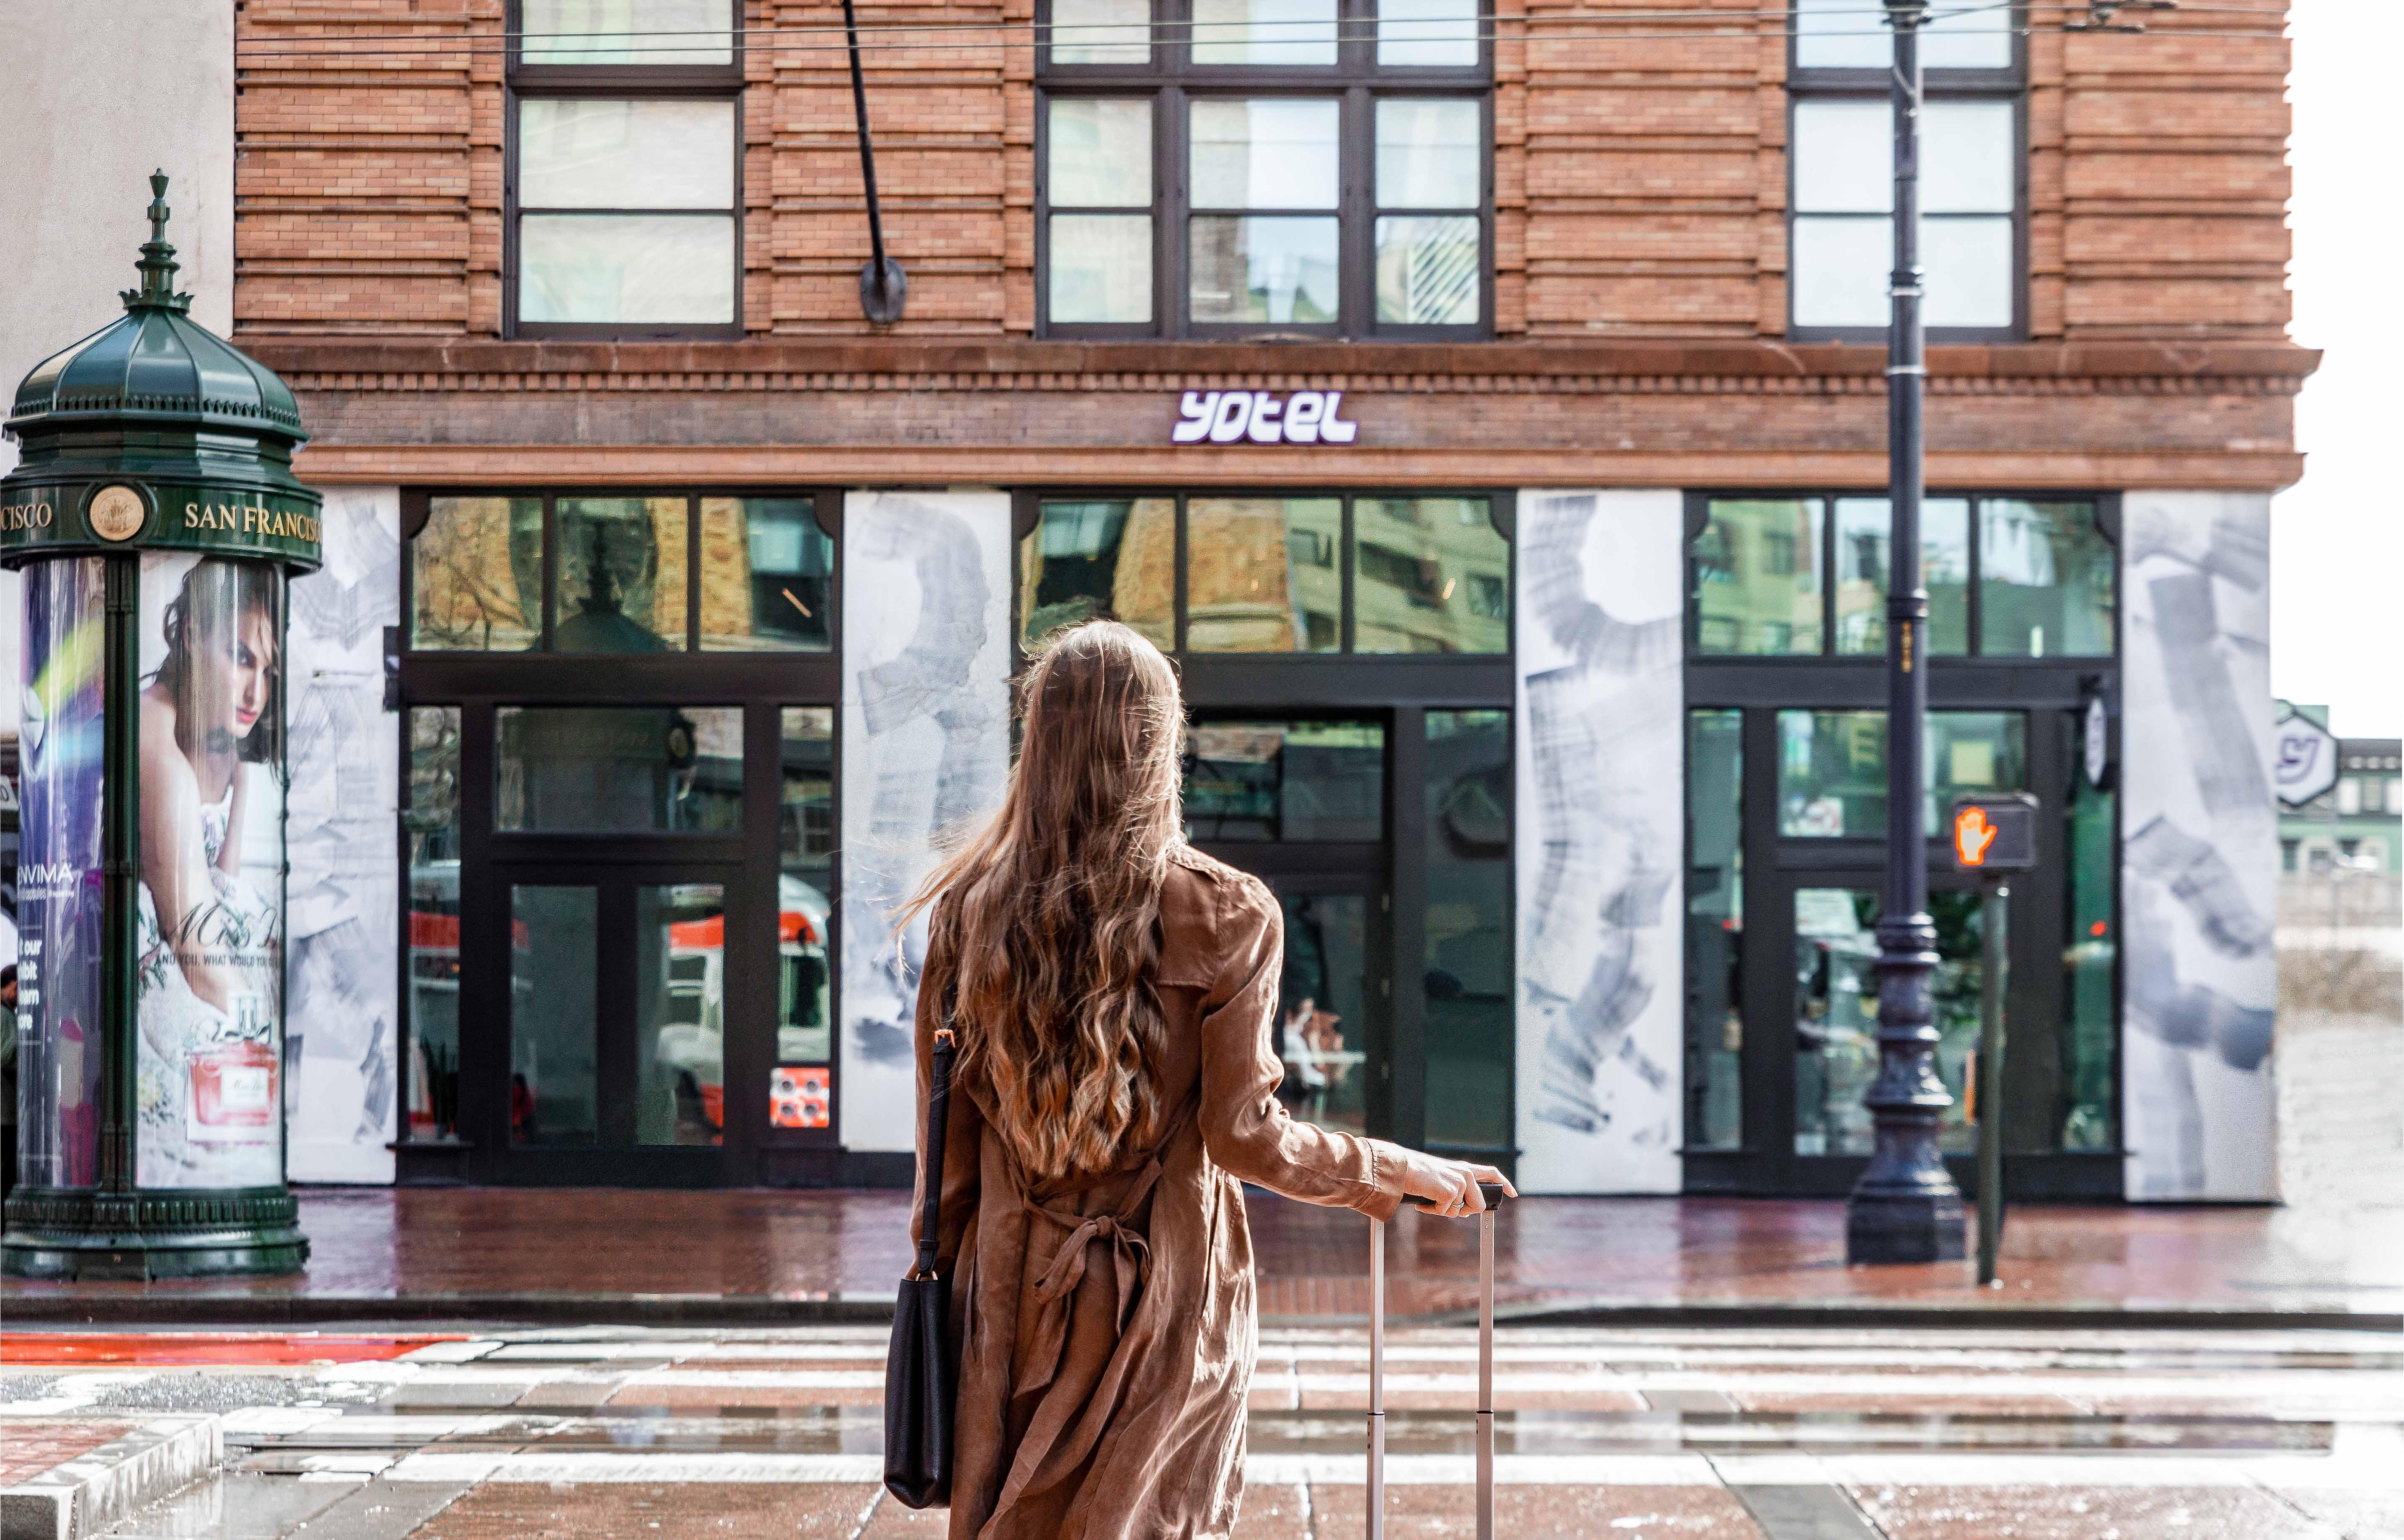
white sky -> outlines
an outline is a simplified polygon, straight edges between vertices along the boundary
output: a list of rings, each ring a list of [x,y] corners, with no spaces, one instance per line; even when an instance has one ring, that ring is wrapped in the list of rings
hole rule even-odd
[[[2330,705],[2332,729],[2346,736],[2404,736],[2404,465],[2389,458],[2404,440],[2404,297],[2397,294],[2398,256],[2404,255],[2404,177],[2394,161],[2395,62],[2404,56],[2404,7],[2392,0],[2293,0],[2292,109],[2293,337],[2327,352],[2297,403],[2297,439],[2308,457],[2305,479],[2275,499],[2272,519],[2272,687],[2285,699]]]

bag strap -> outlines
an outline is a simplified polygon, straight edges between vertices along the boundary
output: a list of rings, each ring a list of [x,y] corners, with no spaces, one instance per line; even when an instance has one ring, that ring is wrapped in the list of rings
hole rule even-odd
[[[944,1008],[943,1024],[935,1032],[931,1061],[927,1128],[924,1140],[924,1191],[918,1248],[911,1279],[931,1279],[936,1276],[941,1196],[944,1169],[944,1149],[951,1078],[957,1044],[949,1004]]]

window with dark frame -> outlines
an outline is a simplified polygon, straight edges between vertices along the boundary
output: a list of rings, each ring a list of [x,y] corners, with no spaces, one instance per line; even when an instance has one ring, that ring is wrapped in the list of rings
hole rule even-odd
[[[1483,338],[1491,334],[1491,55],[1480,0],[1051,0],[1039,16],[1038,328],[1045,336]]]
[[[1802,340],[1877,340],[1886,333],[1893,254],[1893,126],[1889,94],[1893,44],[1882,17],[1854,0],[1796,0],[1789,75],[1789,331]],[[1925,99],[1921,123],[1921,260],[1925,277],[1924,323],[1932,341],[2007,340],[2026,333],[2026,175],[2023,58],[2009,7],[1972,8],[1936,16],[1922,31],[1921,47]]]
[[[1735,495],[1699,496],[1689,546],[1690,656],[1699,659],[1778,657],[1884,657],[1889,534],[1888,501],[1878,495]],[[2104,658],[2117,652],[2117,553],[2099,498],[2075,496],[1935,495],[1922,504],[1922,581],[1931,600],[1927,645],[1931,657]]]
[[[816,495],[720,495],[679,491],[631,495],[561,493],[483,494],[443,491],[423,493],[423,515],[409,538],[409,649],[414,652],[827,653],[835,647],[836,546],[818,520]]]
[[[1495,493],[1091,493],[1035,498],[1030,526],[1018,546],[1021,645],[1031,648],[1053,631],[1097,617],[1120,619],[1171,654],[1502,656],[1510,650],[1511,545]]]
[[[610,0],[512,0],[507,116],[505,330],[519,337],[706,338],[741,335],[741,8],[732,0],[666,0],[638,8]]]

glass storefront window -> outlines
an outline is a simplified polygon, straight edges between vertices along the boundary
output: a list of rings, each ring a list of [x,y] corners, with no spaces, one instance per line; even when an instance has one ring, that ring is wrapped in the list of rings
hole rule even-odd
[[[2096,788],[2076,762],[2066,769],[2072,795],[2063,812],[2068,859],[2063,878],[2069,932],[2062,953],[2063,981],[2057,1140],[2062,1150],[2111,1150],[2117,1141],[2114,1089],[2117,1042],[2115,978],[2117,947],[2116,794]],[[2074,759],[2078,756],[2077,715],[2066,721],[2063,741]]]
[[[815,497],[703,497],[678,493],[643,496],[428,497],[426,525],[409,540],[412,584],[410,647],[428,651],[685,652],[697,644],[706,651],[829,652],[833,647],[834,542],[817,523]],[[546,529],[558,548],[546,552]],[[550,612],[546,641],[546,580]]]
[[[701,644],[704,650],[824,652],[832,647],[831,624],[834,559],[832,540],[818,525],[812,498],[703,498],[699,507]]]
[[[512,885],[510,890],[510,1122],[512,1145],[593,1145],[598,1139],[598,891],[590,885]]]
[[[1690,548],[1696,656],[1883,656],[1891,507],[1885,497],[1834,497],[1828,520],[1821,519],[1822,500],[1710,499]],[[2115,650],[2117,551],[2099,527],[2093,500],[2039,502],[2006,497],[1934,497],[1922,504],[1922,569],[1930,604],[1927,642],[1931,656],[2011,658],[2109,657]],[[1824,638],[1819,593],[1823,562],[1832,574],[1834,623]]]
[[[459,1070],[460,902],[459,794],[461,712],[456,706],[426,706],[409,710],[409,777],[403,824],[408,846],[409,913],[408,1021],[410,1041],[408,1132],[411,1140],[446,1140],[457,1137]]]
[[[411,645],[418,650],[514,651],[538,648],[542,642],[543,506],[540,497],[436,497],[430,499],[426,525],[410,541],[412,591]]]
[[[1872,1117],[1862,1100],[1878,1070],[1876,941],[1880,897],[1876,892],[1840,888],[1802,888],[1794,896],[1796,992],[1795,1153],[1806,1156],[1870,1154],[1873,1145]],[[1973,1130],[1965,1121],[1964,1079],[1978,1032],[1981,965],[1981,902],[1977,893],[1937,891],[1929,895],[1940,961],[1932,986],[1937,1041],[1936,1070],[1953,1102],[1940,1116],[1939,1147],[1949,1153],[1965,1153],[1974,1147]]]
[[[1487,498],[1360,498],[1354,504],[1354,651],[1361,653],[1501,653],[1509,649],[1509,544],[1493,526]]]
[[[1168,652],[1305,655],[1506,655],[1511,647],[1512,554],[1490,496],[1171,496],[1041,501],[1033,530],[1020,542],[1017,603],[1021,645],[1030,650],[1055,630],[1097,617],[1119,618]],[[1319,405],[1333,418],[1339,392]],[[1209,399],[1188,402],[1210,421]]]
[[[1271,840],[1298,841],[1374,841],[1383,838],[1384,729],[1379,724],[1359,722],[1201,720],[1190,728],[1184,790],[1187,838],[1195,842]]]
[[[635,1031],[639,1076],[636,1117],[636,1143],[646,1145],[718,1145],[723,1144],[725,890],[717,882],[637,886],[634,889],[636,956]]]
[[[1885,713],[1787,710],[1778,713],[1780,834],[1788,838],[1883,838],[1886,803]],[[2026,786],[2026,720],[2020,713],[1932,712],[1928,716],[1923,762],[1926,827],[1932,836],[1940,832],[1953,798],[1960,795],[2022,789]]]
[[[734,707],[501,707],[496,711],[496,828],[505,832],[729,831],[741,827],[743,713]]]
[[[1741,714],[1736,710],[1699,710],[1688,712],[1687,785],[1690,849],[1686,888],[1687,1077],[1686,1142],[1691,1148],[1734,1150],[1742,1146],[1741,1062],[1744,1034],[1740,981],[1743,937],[1743,879]]]
[[[1185,647],[1195,652],[1334,653],[1341,650],[1342,577],[1335,560],[1343,536],[1340,499],[1196,498],[1188,501]]]
[[[685,650],[687,630],[686,563],[688,499],[678,496],[646,498],[562,498],[557,500],[558,599],[553,645],[563,652],[630,653]]]
[[[1836,652],[1883,656],[1886,649],[1885,617],[1891,508],[1887,498],[1837,498],[1836,503]],[[1969,575],[1969,504],[1965,499],[1928,498],[1922,504],[1922,578],[1931,604],[1926,643],[1932,656],[1960,656],[1967,650],[1967,607]]]
[[[1513,1011],[1511,715],[1507,711],[1430,711],[1425,714],[1426,901],[1424,969],[1425,1139],[1431,1145],[1506,1150],[1513,1144],[1512,1087],[1516,1044]]]
[[[1037,527],[1020,544],[1021,642],[1030,648],[1051,631],[1097,617],[1115,618],[1130,626],[1166,652],[1174,649],[1175,502],[1167,497],[1109,501],[1046,501],[1041,506]]]
[[[827,938],[832,933],[835,830],[833,819],[833,712],[827,707],[787,707],[780,714],[780,780],[778,945],[779,973],[776,1057],[779,1063],[827,1064],[832,1058],[831,976]]]
[[[1712,500],[1703,531],[1693,546],[1697,652],[1700,654],[1762,656],[1817,655],[1824,649],[1821,557],[1824,506],[1820,499],[1762,501]]]
[[[1982,651],[1997,657],[2106,656],[2114,653],[2117,554],[2097,525],[2093,503],[2038,503],[2009,499],[1987,499],[1981,506],[1980,631]]]

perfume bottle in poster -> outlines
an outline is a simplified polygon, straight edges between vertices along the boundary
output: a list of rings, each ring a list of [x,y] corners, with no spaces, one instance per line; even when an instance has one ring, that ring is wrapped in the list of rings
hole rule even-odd
[[[281,1124],[283,908],[282,578],[271,565],[153,554],[143,561],[140,697],[141,837],[137,902],[137,1182],[147,1188],[273,1186],[283,1179]]]

